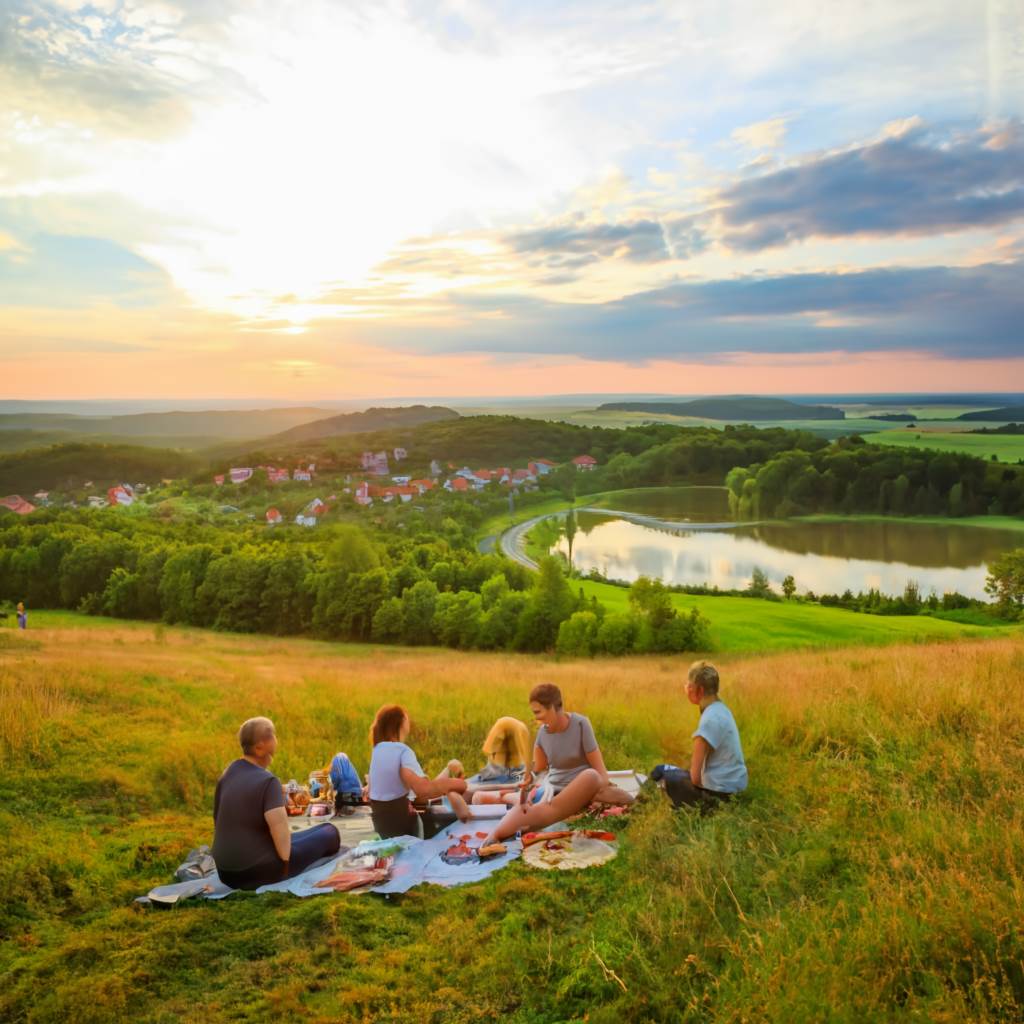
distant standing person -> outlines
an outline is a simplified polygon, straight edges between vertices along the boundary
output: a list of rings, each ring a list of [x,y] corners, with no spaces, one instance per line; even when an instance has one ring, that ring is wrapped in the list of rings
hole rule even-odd
[[[282,784],[268,769],[278,746],[274,722],[261,716],[244,722],[237,735],[243,756],[229,765],[217,783],[213,811],[215,830],[212,853],[221,880],[233,888],[250,890],[296,876],[319,859],[338,853],[341,837],[334,826],[327,823],[293,834],[289,827]]]
[[[699,806],[704,812],[748,787],[748,776],[737,725],[730,710],[719,697],[719,673],[708,661],[697,661],[690,666],[686,688],[687,699],[701,710],[698,728],[693,734],[694,745],[689,771],[673,765],[658,765],[651,772],[652,780],[663,784],[666,793],[677,808],[684,805]]]
[[[17,618],[18,628],[24,630],[27,628],[27,615],[24,604],[23,602],[19,602],[17,606]]]

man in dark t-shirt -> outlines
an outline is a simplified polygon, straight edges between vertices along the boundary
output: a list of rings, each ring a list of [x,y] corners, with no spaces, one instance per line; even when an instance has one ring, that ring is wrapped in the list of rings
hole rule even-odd
[[[293,835],[289,828],[281,783],[268,769],[277,748],[277,738],[273,723],[268,718],[248,719],[239,730],[238,739],[244,755],[227,767],[216,787],[213,812],[215,831],[212,852],[221,881],[234,888],[253,889],[297,875],[318,860],[339,852],[340,835],[333,825],[326,823]]]

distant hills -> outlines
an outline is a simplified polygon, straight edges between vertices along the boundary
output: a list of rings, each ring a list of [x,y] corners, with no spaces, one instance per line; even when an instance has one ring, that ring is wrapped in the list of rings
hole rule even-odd
[[[37,490],[72,491],[82,489],[87,482],[92,482],[91,492],[100,493],[112,484],[144,482],[152,484],[166,478],[178,478],[194,474],[203,464],[198,457],[189,453],[123,444],[107,445],[84,443],[69,443],[0,456],[0,495],[18,493],[30,500]]]
[[[964,413],[956,418],[961,421],[1012,422],[1019,422],[1024,421],[1024,404]]]
[[[409,407],[373,408],[360,412],[342,414],[316,420],[263,438],[260,443],[265,446],[287,445],[300,442],[321,440],[341,435],[373,432],[418,426],[425,423],[459,419],[459,414],[451,409],[443,406],[414,405]]]
[[[0,431],[44,431],[51,435],[57,432],[70,434],[77,438],[101,436],[111,438],[201,438],[242,439],[269,435],[322,418],[330,411],[316,406],[249,410],[170,411],[108,416],[89,416],[55,413],[16,413],[0,414]]]
[[[678,402],[656,401],[621,402],[605,403],[598,407],[600,411],[626,411],[709,419],[754,422],[804,420],[845,420],[845,411],[833,407],[817,405],[804,405],[783,399],[752,396],[731,396]]]

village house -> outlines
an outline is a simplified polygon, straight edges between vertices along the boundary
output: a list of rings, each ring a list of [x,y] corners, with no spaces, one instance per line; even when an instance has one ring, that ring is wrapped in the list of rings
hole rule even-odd
[[[397,447],[393,449],[393,456],[396,462],[400,461],[407,458],[407,450],[402,447]]]
[[[135,500],[134,492],[130,485],[123,484],[109,489],[108,488],[107,497],[109,505],[114,506],[122,506],[126,507],[132,505]]]
[[[429,472],[431,477],[435,479],[441,475],[442,469],[441,465],[436,459],[432,459],[430,465]]]
[[[291,476],[293,481],[311,482],[312,478],[312,474],[307,470],[296,469]]]
[[[39,490],[34,496],[35,501],[40,505],[47,506],[50,504],[49,495],[49,491]]]
[[[277,508],[271,507],[266,511],[266,520],[268,525],[277,525],[283,522],[283,516]]]
[[[392,483],[399,485],[404,486],[409,484],[411,478],[406,475],[401,476],[392,476]]]
[[[456,492],[463,493],[468,492],[471,488],[470,482],[464,477],[458,475],[447,480],[444,485],[444,489],[450,492]]]
[[[435,481],[425,478],[410,480],[410,486],[415,487],[420,494],[422,494],[432,489],[436,486]]]
[[[250,467],[232,467],[229,471],[230,480],[234,484],[240,484],[249,480],[253,475],[254,470]]]
[[[591,455],[583,454],[572,459],[572,463],[578,471],[591,471],[597,466],[597,462]]]
[[[298,513],[295,519],[295,524],[307,527],[315,527],[318,522],[316,515],[306,515],[302,513]]]
[[[528,469],[537,477],[548,474],[556,468],[556,464],[548,459],[539,459],[528,463]]]
[[[388,475],[389,471],[387,452],[383,451],[376,452],[364,451],[361,457],[361,465],[363,470],[374,475]]]
[[[368,506],[373,504],[373,498],[370,494],[370,486],[365,480],[356,486],[354,493],[354,499],[356,503],[362,506]]]
[[[19,495],[10,495],[0,499],[0,506],[9,510],[19,515],[26,515],[36,510],[36,507]]]
[[[215,485],[220,486],[224,485],[225,479],[225,474],[219,474],[214,476]]]
[[[91,509],[99,509],[109,507],[109,501],[106,496],[92,495],[87,498],[87,507]]]

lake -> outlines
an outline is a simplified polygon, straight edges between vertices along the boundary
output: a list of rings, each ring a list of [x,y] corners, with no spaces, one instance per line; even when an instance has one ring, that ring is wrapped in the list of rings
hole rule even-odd
[[[717,586],[722,589],[745,589],[755,568],[762,570],[777,591],[786,575],[793,575],[799,592],[834,593],[875,589],[891,595],[901,594],[909,581],[917,582],[923,596],[954,591],[983,600],[987,563],[1005,551],[1024,545],[1024,535],[1013,531],[966,526],[923,524],[905,520],[825,522],[778,521],[730,526],[725,488],[665,488],[649,493],[627,492],[602,499],[609,511],[577,512],[578,531],[573,546],[573,565],[584,574],[595,568],[611,579],[632,581],[642,575],[673,584]],[[552,550],[569,551],[564,535]]]

